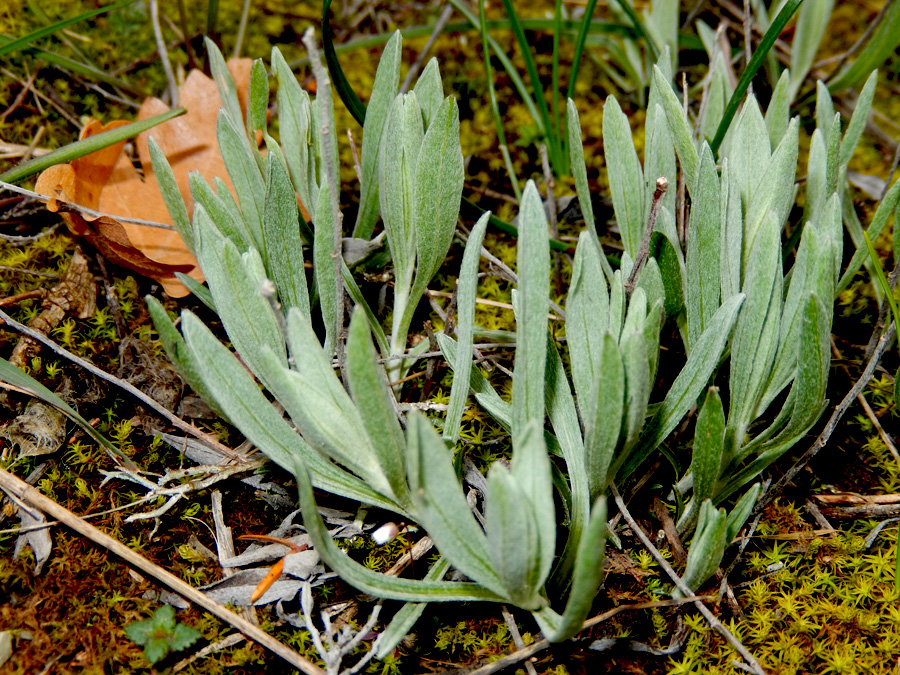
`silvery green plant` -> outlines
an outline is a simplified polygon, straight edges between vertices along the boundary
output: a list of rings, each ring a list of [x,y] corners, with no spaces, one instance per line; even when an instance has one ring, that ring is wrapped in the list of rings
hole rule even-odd
[[[604,108],[603,132],[611,195],[625,250],[620,271],[609,270],[596,239],[579,137],[570,139],[573,173],[588,227],[577,244],[567,304],[566,331],[575,399],[553,343],[545,352],[521,353],[521,326],[518,330],[517,360],[547,361],[546,409],[555,437],[548,442],[567,463],[569,528],[576,541],[590,500],[604,493],[610,482],[627,476],[661,445],[694,405],[700,404],[689,471],[676,487],[690,499],[678,525],[686,534],[698,526],[685,574],[692,584],[700,584],[718,567],[728,543],[744,522],[761,490],[759,483],[744,492],[730,512],[714,507],[745,487],[804,436],[824,410],[833,301],[839,286],[842,251],[842,212],[852,237],[862,241],[862,229],[848,207],[845,173],[870,105],[875,75],[869,81],[844,135],[825,91],[820,126],[813,138],[804,221],[790,274],[783,271],[781,236],[795,198],[795,173],[798,151],[798,124],[776,98],[765,117],[751,94],[716,157],[689,121],[669,82],[663,57],[651,83],[643,168],[632,143],[630,125],[612,96]],[[688,360],[661,401],[650,402],[659,358],[659,332],[663,307],[680,328]],[[677,156],[692,204],[684,245],[675,224],[670,197],[661,198],[650,248],[645,237],[657,177],[675,178]],[[471,379],[476,399],[502,425],[511,427],[518,410],[504,401],[474,372]],[[869,232],[877,235],[883,229],[900,193],[896,184],[881,204]],[[724,361],[729,365],[727,412],[713,382]],[[652,255],[632,286],[625,282],[637,258]],[[866,248],[860,246],[843,277],[853,276],[865,260]],[[579,130],[576,108],[569,102],[569,134]],[[452,365],[454,350],[448,337],[440,340]],[[566,570],[569,546],[558,569]]]
[[[284,116],[280,146],[266,133],[262,102],[269,97],[261,64],[255,63],[246,128],[221,56],[210,45],[213,73],[225,103],[218,120],[219,140],[238,201],[219,181],[214,189],[195,177],[192,182],[196,205],[189,219],[163,156],[153,149],[161,186],[176,223],[199,260],[210,289],[194,288],[217,312],[239,359],[191,311],[183,311],[180,334],[157,300],[147,302],[164,345],[191,385],[272,460],[297,475],[307,526],[323,558],[349,582],[376,596],[411,601],[379,644],[379,653],[388,653],[429,601],[486,600],[509,603],[533,612],[549,639],[564,639],[578,630],[599,587],[604,551],[606,511],[603,498],[589,504],[577,538],[570,535],[571,565],[562,588],[573,588],[561,614],[550,607],[561,599],[547,590],[555,557],[557,533],[551,467],[543,435],[544,371],[523,355],[514,397],[513,458],[509,470],[497,464],[489,473],[483,530],[463,495],[447,444],[424,417],[413,414],[403,424],[372,340],[373,331],[384,355],[388,349],[363,301],[353,310],[346,341],[344,379],[338,378],[332,363],[338,332],[329,328],[334,233],[341,228],[331,198],[337,189],[330,94],[321,84],[315,101],[299,88],[276,49],[272,63],[279,82],[279,109]],[[371,160],[372,134],[363,139],[363,200],[377,194],[398,278],[394,330],[406,333],[413,304],[442,262],[458,216],[462,169],[455,101],[440,98],[440,78],[434,65],[423,73],[422,93],[391,96],[375,158]],[[423,525],[444,556],[424,580],[401,580],[372,573],[340,553],[329,539],[313,501],[312,486],[394,512],[405,519]],[[522,199],[520,297],[522,355],[546,351],[549,254],[546,217],[535,185],[529,182]],[[489,219],[486,214],[471,231],[459,283],[459,335],[471,344],[480,246]],[[323,347],[313,328],[313,305],[303,270],[304,247],[310,244],[326,339]],[[469,377],[455,380],[443,435],[451,442],[458,433]],[[376,87],[396,88],[397,37],[379,69]],[[296,195],[311,203],[311,240],[302,241]],[[471,373],[471,348],[457,352],[458,372]],[[461,583],[441,580],[451,565],[473,581]],[[262,155],[250,139],[261,131],[268,151]],[[278,401],[279,410],[270,403],[258,382]],[[344,265],[342,274],[352,295],[353,283]],[[406,337],[390,341],[401,349]]]
[[[460,488],[447,445],[424,417],[414,414],[407,419],[405,465],[411,517],[422,525],[438,546],[446,563],[439,563],[424,581],[391,578],[372,572],[343,555],[329,539],[315,508],[311,486],[304,469],[298,471],[302,506],[310,533],[323,558],[347,581],[367,593],[414,603],[448,600],[477,599],[507,602],[532,612],[547,638],[556,641],[575,634],[586,616],[601,581],[605,541],[606,502],[601,498],[590,504],[578,536],[569,535],[573,559],[562,586],[572,588],[561,614],[550,605],[562,599],[550,591],[556,549],[557,526],[551,469],[543,432],[546,358],[532,359],[533,354],[547,355],[547,299],[549,291],[549,244],[546,219],[537,189],[531,181],[524,190],[520,216],[518,320],[518,347],[510,425],[514,451],[509,469],[496,463],[488,473],[484,528],[477,521]],[[473,228],[464,256],[459,282],[459,325],[472,326],[480,245],[487,222],[486,215]],[[471,367],[471,327],[459,341],[468,340],[469,347],[447,348],[456,370],[444,433],[445,438],[455,437],[469,379],[459,374],[481,377]],[[421,606],[409,605],[376,646],[384,654],[421,611]],[[348,340],[348,361],[357,339],[368,340],[365,324],[354,315]],[[439,581],[450,564],[474,582],[454,583]],[[348,362],[348,375],[357,366]]]
[[[840,116],[835,114],[826,88],[818,86],[817,120],[809,160],[801,238],[789,276],[782,269],[781,235],[795,198],[794,177],[798,151],[797,120],[790,120],[783,93],[791,74],[784,73],[765,117],[751,94],[726,136],[717,160],[689,123],[661,68],[653,73],[661,111],[665,116],[693,206],[688,224],[686,253],[664,207],[656,230],[664,237],[659,265],[667,270],[667,307],[676,308],[690,362],[713,318],[728,303],[743,296],[741,311],[729,341],[728,415],[715,388],[708,392],[698,414],[690,473],[677,486],[683,491],[692,490],[691,500],[679,523],[682,530],[692,529],[700,511],[699,529],[688,562],[687,577],[701,583],[721,561],[723,550],[748,514],[759,488],[755,486],[739,500],[730,516],[712,507],[747,485],[802,438],[822,413],[830,359],[829,341],[834,297],[867,259],[861,228],[849,198],[846,168],[860,138],[871,104],[877,74],[870,75],[845,133],[841,134]],[[896,183],[879,206],[868,232],[880,235],[900,195]],[[857,248],[842,277],[842,218]],[[659,133],[649,137],[645,163],[662,152],[654,145]],[[614,157],[607,157],[611,176],[623,164]],[[764,418],[768,423],[750,436],[747,429]],[[641,193],[640,183],[632,178],[633,203]],[[680,270],[680,288],[671,281]]]
[[[330,91],[322,86],[314,103],[298,86],[277,51],[273,56],[283,120],[281,147],[265,133],[265,72],[255,65],[246,129],[220,56],[212,59],[225,104],[219,120],[220,143],[238,198],[194,179],[196,210],[190,219],[156,150],[161,185],[175,219],[209,279],[208,301],[217,311],[242,364],[190,311],[182,315],[182,336],[152,298],[149,305],[167,350],[190,383],[269,457],[297,475],[306,524],[323,558],[350,583],[377,596],[409,601],[377,644],[385,655],[421,613],[424,602],[462,600],[506,602],[531,611],[547,638],[559,641],[577,632],[600,585],[605,541],[605,492],[614,480],[626,476],[662,444],[701,398],[691,468],[677,488],[692,498],[679,524],[686,533],[697,526],[685,576],[698,585],[720,564],[726,545],[743,524],[760,490],[753,485],[728,513],[717,505],[750,483],[808,430],[823,410],[832,301],[839,282],[843,172],[861,131],[855,115],[843,137],[835,121],[813,141],[807,219],[788,281],[782,269],[780,236],[793,201],[798,129],[783,106],[771,107],[765,117],[751,96],[716,157],[692,127],[670,85],[665,54],[651,81],[644,163],[638,159],[627,120],[612,96],[605,105],[603,130],[613,202],[625,249],[621,269],[612,271],[596,237],[575,105],[569,101],[570,160],[588,228],[578,240],[567,307],[567,345],[572,381],[548,329],[549,257],[546,217],[537,188],[529,181],[521,199],[513,401],[505,402],[471,363],[477,266],[487,215],[472,230],[460,270],[457,339],[437,337],[455,374],[442,439],[424,416],[411,414],[404,429],[371,336],[384,356],[404,349],[412,310],[444,257],[458,212],[458,121],[453,100],[441,98],[438,68],[428,68],[411,94],[396,94],[398,37],[379,68],[363,142],[362,193],[357,232],[367,234],[380,213],[388,236],[397,279],[392,337],[388,341],[344,266],[334,275],[341,229]],[[443,555],[424,580],[395,579],[374,573],[345,557],[329,539],[315,507],[313,487],[386,509],[423,526]],[[490,469],[482,528],[463,496],[447,444],[455,441],[468,392],[512,435],[512,463]],[[688,359],[664,396],[652,401],[660,355],[659,331],[666,316],[678,322]],[[658,176],[674,183],[678,157],[692,203],[685,246],[675,224],[673,195],[656,198]],[[342,322],[334,299],[342,279],[354,301],[342,381],[331,364]],[[326,330],[324,348],[313,330],[311,298],[300,261],[311,243],[316,292]],[[567,528],[558,528],[548,452],[561,456],[569,483],[560,491],[568,514]],[[728,411],[711,385],[725,358],[730,364]],[[302,240],[295,195],[309,199],[312,232]],[[442,580],[451,565],[472,580],[460,583]],[[249,139],[262,131],[269,152],[263,155]],[[747,430],[764,415],[770,424],[752,436]],[[276,399],[291,421],[269,402],[256,380]],[[877,214],[870,233],[888,220]]]

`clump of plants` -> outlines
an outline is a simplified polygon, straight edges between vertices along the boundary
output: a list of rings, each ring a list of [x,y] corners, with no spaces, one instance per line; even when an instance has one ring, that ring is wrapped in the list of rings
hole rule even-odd
[[[612,199],[625,249],[620,269],[611,269],[596,238],[575,107],[569,101],[567,148],[587,227],[578,241],[566,305],[566,332],[572,384],[547,325],[550,261],[548,224],[536,185],[527,182],[520,201],[516,293],[516,348],[511,402],[503,400],[471,362],[478,251],[489,219],[483,216],[471,231],[459,275],[456,339],[440,333],[437,340],[455,374],[441,434],[421,414],[397,415],[395,379],[405,374],[406,339],[415,306],[446,255],[459,209],[463,173],[455,103],[443,96],[437,64],[432,60],[409,93],[399,94],[399,36],[385,50],[366,113],[361,156],[361,198],[355,233],[366,239],[381,217],[395,274],[391,333],[385,333],[341,258],[341,228],[331,96],[323,77],[315,101],[299,87],[276,50],[271,61],[279,82],[280,144],[267,135],[261,105],[269,93],[262,75],[251,83],[251,112],[245,126],[219,56],[211,59],[226,105],[219,118],[220,141],[237,194],[237,205],[196,181],[193,218],[165,179],[165,158],[157,151],[153,160],[174,219],[208,276],[208,294],[241,361],[288,412],[293,427],[273,408],[244,367],[192,313],[183,313],[181,336],[151,297],[147,301],[168,351],[192,385],[272,459],[297,475],[306,524],[321,555],[347,582],[373,595],[416,603],[475,599],[506,602],[531,611],[546,637],[559,641],[577,632],[602,581],[607,491],[653,455],[699,401],[690,468],[673,487],[685,504],[678,529],[694,535],[682,579],[694,589],[714,573],[761,491],[754,479],[805,435],[823,410],[830,355],[831,306],[841,279],[843,173],[857,143],[874,86],[872,77],[845,134],[825,97],[811,149],[804,227],[789,276],[784,273],[780,236],[794,200],[799,122],[788,119],[789,77],[783,76],[765,115],[751,94],[732,125],[722,109],[707,112],[717,151],[695,131],[673,89],[667,51],[651,77],[643,167],[631,140],[631,130],[614,97],[607,99],[602,126]],[[346,558],[327,537],[313,501],[312,486],[394,512],[423,526],[443,556],[424,579],[395,579],[374,573]],[[490,467],[483,509],[472,510],[460,489],[451,451],[469,393],[512,436],[512,462]],[[659,332],[667,319],[678,326],[687,360],[662,398],[651,398],[661,359]],[[411,604],[398,615],[374,648],[388,654],[423,606]],[[693,207],[681,233],[676,226],[674,190],[679,163]],[[553,456],[564,466],[563,526],[554,509]],[[344,344],[342,337],[345,291],[355,304]],[[307,229],[297,227],[296,193],[312,217]],[[299,264],[308,248],[313,262],[312,288]],[[262,131],[269,152],[262,156],[250,139]],[[443,581],[452,566],[472,581]],[[731,376],[716,385],[725,359]]]
[[[809,67],[801,57],[778,80],[765,111],[742,80],[733,92],[718,44],[706,39],[711,64],[701,120],[690,117],[673,87],[672,35],[648,36],[648,55],[626,53],[649,85],[642,162],[628,120],[614,95],[603,106],[602,134],[612,203],[624,250],[614,270],[597,236],[576,106],[571,99],[552,123],[543,104],[542,129],[558,172],[570,169],[586,225],[575,246],[565,304],[565,347],[549,331],[551,245],[545,205],[534,181],[525,181],[519,201],[512,333],[494,334],[474,322],[479,259],[491,215],[484,214],[469,232],[457,281],[455,331],[434,336],[453,374],[446,414],[437,419],[400,410],[403,377],[429,343],[408,344],[418,304],[445,261],[459,218],[464,174],[457,103],[445,94],[437,61],[430,61],[410,91],[399,92],[400,35],[387,44],[364,116],[358,215],[350,242],[344,239],[337,131],[331,92],[311,37],[305,38],[319,83],[315,99],[301,88],[277,48],[272,54],[279,113],[277,142],[266,115],[270,86],[262,62],[254,64],[246,121],[220,53],[208,43],[211,66],[225,106],[218,117],[219,141],[237,197],[193,177],[194,213],[187,212],[163,153],[151,143],[154,167],[174,222],[204,271],[209,287],[182,278],[221,319],[229,347],[195,313],[183,311],[179,331],[158,299],[148,296],[148,307],[167,352],[188,383],[269,458],[297,477],[305,524],[322,558],[352,586],[378,597],[407,602],[372,646],[378,658],[387,657],[430,602],[481,601],[506,603],[530,613],[546,639],[564,641],[579,632],[603,581],[606,546],[618,538],[609,528],[607,498],[634,479],[648,458],[665,457],[678,475],[666,490],[679,536],[691,542],[672,596],[690,595],[717,573],[729,544],[743,527],[763,490],[759,476],[809,432],[826,407],[833,300],[864,265],[874,268],[863,238],[881,235],[900,196],[896,183],[881,203],[867,232],[851,217],[846,172],[871,106],[877,76],[869,76],[846,130],[824,86],[819,87],[801,220],[786,251],[781,238],[795,203],[800,121],[788,112]],[[390,512],[428,534],[442,555],[423,578],[390,578],[353,561],[332,542],[318,513],[313,488]],[[511,438],[511,458],[489,466],[479,501],[466,500],[455,454],[468,401]],[[394,277],[389,327],[368,302],[345,250],[381,244],[390,258]],[[475,337],[516,342],[509,397],[472,363]],[[845,266],[843,219],[858,248]],[[769,31],[777,35],[798,3],[788,3]],[[689,642],[693,659],[702,647],[702,630]],[[856,617],[857,627],[865,633],[872,619]],[[659,30],[665,15],[660,9],[652,26]],[[662,350],[664,331],[677,337]],[[467,580],[448,580],[451,568]],[[511,182],[520,186],[507,156]]]

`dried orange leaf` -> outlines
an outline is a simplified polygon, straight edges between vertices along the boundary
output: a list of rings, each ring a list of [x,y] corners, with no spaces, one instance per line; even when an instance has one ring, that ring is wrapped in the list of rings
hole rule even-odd
[[[121,222],[114,217],[93,218],[66,208],[67,202],[122,218],[139,219],[168,224],[172,222],[160,193],[150,159],[148,140],[151,135],[167,157],[189,212],[193,204],[188,185],[188,172],[197,171],[209,182],[218,176],[232,189],[216,139],[216,119],[222,105],[215,83],[199,71],[192,71],[181,88],[179,104],[188,112],[136,137],[136,151],[144,172],[142,177],[123,150],[125,143],[119,143],[67,164],[53,166],[38,177],[36,192],[49,196],[48,209],[61,212],[69,228],[74,234],[88,238],[101,253],[112,261],[158,281],[170,296],[182,297],[188,294],[187,288],[176,279],[175,272],[182,272],[202,282],[203,276],[194,258],[177,231]],[[235,80],[241,103],[245,108],[251,64],[249,59],[229,60],[229,69]],[[142,106],[137,119],[143,120],[169,110],[160,99],[149,98]],[[104,125],[91,119],[81,132],[81,139],[126,124],[123,120]]]

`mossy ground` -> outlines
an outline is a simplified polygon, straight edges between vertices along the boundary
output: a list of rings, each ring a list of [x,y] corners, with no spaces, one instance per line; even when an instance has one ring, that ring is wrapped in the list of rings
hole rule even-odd
[[[766,511],[742,563],[731,578],[744,618],[739,619],[724,602],[717,611],[771,673],[895,673],[900,647],[900,615],[895,578],[896,525],[888,525],[867,548],[863,541],[877,523],[867,520],[846,523],[832,536],[821,537],[801,507],[813,491],[899,492],[900,470],[864,416],[855,409],[797,486]],[[122,626],[150,615],[159,602],[144,594],[156,588],[115,558],[62,527],[54,527],[51,558],[36,578],[30,551],[14,559],[15,530],[0,531],[0,629],[15,631],[15,653],[2,672],[36,673],[52,662],[52,673],[145,672],[149,667],[140,649],[125,636]],[[731,673],[734,654],[700,617],[681,607],[622,613],[569,643],[540,654],[535,665],[540,673],[632,672]],[[132,107],[99,94],[90,83],[42,64],[36,54],[24,51],[0,64],[23,82],[36,73],[33,86],[54,102],[27,96],[0,121],[0,140],[27,145],[43,127],[40,147],[55,148],[73,140],[84,115],[106,120],[133,115]],[[432,605],[395,656],[367,668],[372,673],[436,672],[482,661],[511,650],[513,640],[494,605]],[[435,45],[446,87],[460,99],[463,152],[472,156],[467,175],[468,192],[507,219],[515,215],[511,206],[479,195],[479,188],[512,192],[497,146],[478,39],[474,33],[443,34]],[[144,469],[157,470],[180,465],[179,453],[141,430],[135,403],[45,351],[27,365],[32,375],[54,390],[69,382],[79,411]],[[209,495],[200,491],[168,512],[153,539],[148,522],[125,523],[127,511],[116,511],[92,520],[95,525],[196,586],[217,578],[220,572],[185,545],[191,534],[213,549]],[[74,27],[68,39],[98,67],[115,73],[135,87],[132,95],[163,92],[166,82],[156,57],[146,6],[139,5]],[[102,486],[99,469],[111,467],[107,456],[72,428],[62,448],[53,455],[17,462],[11,469],[21,477],[46,461],[39,489],[77,514],[97,513],[128,504],[143,494],[131,485],[115,481]],[[60,232],[24,245],[0,241],[0,294],[4,298],[51,287],[55,279],[12,271],[8,268],[59,275],[68,267],[76,241]],[[320,16],[320,4],[256,1],[242,53],[267,58],[272,44],[278,44],[289,61],[304,57],[297,37]],[[600,193],[607,188],[600,135],[602,100],[615,92],[638,131],[644,119],[639,104],[617,91],[599,66],[586,58],[575,94],[584,133],[589,180]],[[621,552],[595,608],[666,597],[668,583],[645,551],[636,547]],[[118,367],[120,339],[102,293],[96,313],[87,320],[66,319],[50,337],[113,373]],[[872,284],[862,276],[841,296],[835,334],[853,378],[874,313]],[[533,143],[536,126],[501,71],[497,83],[512,155],[521,178],[542,176]],[[158,355],[160,350],[141,298],[159,289],[119,268],[110,270],[129,333]],[[185,666],[188,673],[284,672],[281,661],[246,641]],[[226,520],[236,534],[266,532],[284,516],[257,499],[248,487],[226,484]],[[465,415],[461,445],[483,467],[508,451],[501,433],[476,406]],[[618,648],[598,653],[587,648],[596,637],[622,637],[664,647],[681,619],[691,628],[682,652],[670,657],[655,657]],[[413,12],[397,2],[366,18],[344,35],[434,21],[434,9]],[[43,25],[33,0],[10,0],[0,12],[0,33],[21,36]],[[854,3],[839,3],[824,55],[853,43],[861,29]],[[363,94],[371,88],[379,46],[346,55],[351,85]],[[374,569],[384,569],[404,552],[404,540],[378,549],[363,537],[351,545],[352,553]],[[866,393],[886,429],[896,420],[891,378],[882,373]],[[264,628],[316,661],[307,632],[277,622],[265,609],[258,614]],[[186,610],[177,619],[200,630],[204,643],[214,643],[232,630],[202,611]],[[865,139],[851,169],[884,176],[889,159],[875,141]],[[450,374],[439,369],[429,385],[412,380],[403,396],[441,401],[449,390]],[[241,2],[222,2],[217,29],[226,52],[231,49]],[[890,97],[900,69],[889,63],[875,106],[896,119],[898,96]],[[94,7],[88,0],[40,2],[41,11],[53,21]],[[476,321],[485,328],[503,329],[512,326],[512,312],[479,307]],[[491,232],[485,243],[498,258],[515,267],[514,240]],[[510,285],[485,276],[478,296],[509,303]],[[186,13],[193,36],[205,29],[206,0],[188,0]],[[22,216],[9,234],[34,234],[50,219],[41,213]],[[316,590],[322,604],[357,596],[337,581]],[[40,299],[28,297],[5,309],[25,322],[40,310]],[[462,252],[454,245],[443,276],[432,287],[450,290]],[[12,106],[23,87],[9,77],[0,85],[0,111]],[[349,139],[340,134],[342,181],[355,183]],[[337,125],[360,139],[361,131],[341,103],[336,103]],[[549,72],[549,38],[537,35],[538,66]],[[424,38],[405,41],[403,61],[409,65],[426,42]],[[523,16],[546,16],[550,3],[520,3]],[[832,402],[840,399],[851,383],[834,369]],[[218,422],[206,427],[227,442],[241,440]],[[529,617],[516,616],[526,644],[535,638]],[[185,49],[176,46],[169,54],[182,69],[190,64]],[[0,351],[7,356],[17,336],[0,331]],[[70,46],[49,40],[39,46],[71,57]],[[661,467],[653,492],[662,497],[670,478]],[[887,235],[877,242],[887,264],[892,239]],[[512,34],[497,34],[501,44],[516,53]],[[501,371],[492,375],[504,396],[510,392]],[[2,462],[7,467],[17,452],[4,444]],[[156,665],[159,672],[171,668],[181,654]],[[169,300],[166,305],[173,316],[186,304]],[[570,183],[558,181],[557,196],[571,191]],[[356,617],[363,620],[369,607],[363,602]],[[347,196],[348,220],[353,217],[353,201]],[[0,160],[1,171],[17,160]],[[896,356],[885,365],[896,373]],[[563,258],[563,289],[569,267]],[[13,410],[24,402],[13,395]],[[562,239],[578,233],[563,229]]]

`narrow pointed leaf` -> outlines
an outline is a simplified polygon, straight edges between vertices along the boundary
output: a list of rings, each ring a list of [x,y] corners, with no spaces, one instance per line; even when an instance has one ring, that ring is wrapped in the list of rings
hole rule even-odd
[[[697,418],[691,468],[694,480],[694,499],[698,504],[714,496],[714,490],[722,462],[724,450],[726,420],[718,388],[712,387],[708,391],[705,401]]]
[[[443,88],[437,58],[433,57],[429,61],[419,76],[413,89],[421,106],[425,130],[429,128],[444,98]]]
[[[365,122],[363,126],[363,138],[360,161],[362,174],[361,183],[360,207],[352,236],[366,239],[370,238],[379,214],[379,194],[378,161],[384,127],[390,107],[396,97],[399,85],[399,72],[402,38],[397,30],[386,45],[379,62],[369,103],[365,110]]]
[[[299,233],[299,209],[284,157],[274,140],[268,154],[264,219],[265,227],[264,236],[266,249],[265,254],[268,272],[277,289],[281,301],[286,308],[295,307],[308,316],[310,309],[302,245]]]
[[[549,256],[548,227],[541,199],[533,182],[529,180],[524,190],[519,217],[520,221],[520,235],[517,254],[519,300],[517,322],[517,344],[513,385],[513,434],[514,440],[530,420],[544,420],[544,380],[546,365],[547,303],[549,295]]]
[[[278,108],[279,134],[281,144],[294,186],[304,206],[314,219],[316,202],[310,190],[310,180],[317,184],[315,171],[310,169],[314,166],[314,158],[311,158],[312,145],[310,133],[311,115],[309,94],[300,86],[277,46],[272,49],[272,68],[278,82],[276,98]]]
[[[0,380],[20,389],[56,408],[62,412],[80,427],[92,438],[118,461],[128,468],[135,469],[134,463],[117,448],[91,426],[91,424],[80,415],[70,406],[57,395],[26,373],[5,359],[0,358]]]
[[[571,638],[579,631],[590,610],[605,572],[603,563],[605,556],[607,521],[606,499],[600,496],[594,504],[588,526],[579,542],[569,597],[563,615],[551,626],[542,620],[542,613],[533,614],[545,636],[550,642],[558,642]]]
[[[457,286],[457,360],[451,364],[454,373],[447,413],[444,424],[443,437],[453,444],[457,439],[466,401],[469,391],[469,382],[472,365],[472,353],[474,321],[477,287],[477,277],[481,246],[490,214],[486,213],[476,223],[470,232],[464,253]]]
[[[266,344],[286,364],[284,338],[271,307],[260,291],[257,281],[245,265],[234,244],[217,233],[204,209],[197,207],[194,222],[197,229],[199,246],[199,258],[220,316],[232,342],[246,364],[256,373],[258,364],[257,355],[261,346]]]
[[[335,545],[331,539],[318,512],[310,480],[305,468],[299,464],[295,469],[305,526],[317,551],[325,562],[340,575],[342,579],[362,592],[385,598],[410,602],[477,601],[503,601],[502,597],[483,588],[477,584],[468,582],[449,582],[434,580],[418,580],[387,576],[373,571],[354,561]]]
[[[183,326],[185,341],[198,365],[198,372],[219,406],[233,423],[268,457],[286,470],[293,471],[298,457],[313,473],[313,480],[316,486],[336,494],[398,512],[397,506],[374,491],[361,480],[334,465],[311,448],[270,404],[240,361],[222,345],[202,322],[187,310],[183,314]]]
[[[362,424],[368,436],[382,470],[398,499],[408,500],[405,467],[405,441],[392,401],[392,396],[384,371],[377,365],[377,355],[372,344],[365,316],[362,310],[357,308],[351,318],[346,350],[348,383],[351,394],[359,410]]]
[[[631,128],[615,97],[609,96],[604,104],[603,121],[603,137],[607,170],[614,209],[625,249],[632,257],[636,256],[645,226],[644,201],[644,176],[634,146]]]
[[[689,192],[693,193],[694,183],[699,163],[699,156],[693,138],[691,127],[686,117],[681,104],[671,86],[658,67],[654,65],[653,72],[653,78],[660,94],[660,103],[664,109],[669,127],[671,131],[677,154],[684,172],[685,182]]]
[[[501,596],[505,595],[505,588],[492,566],[485,536],[469,508],[452,465],[450,452],[425,418],[415,412],[408,417],[407,430],[407,463],[410,489],[419,522],[424,526],[441,551],[456,568],[485,587]]]

